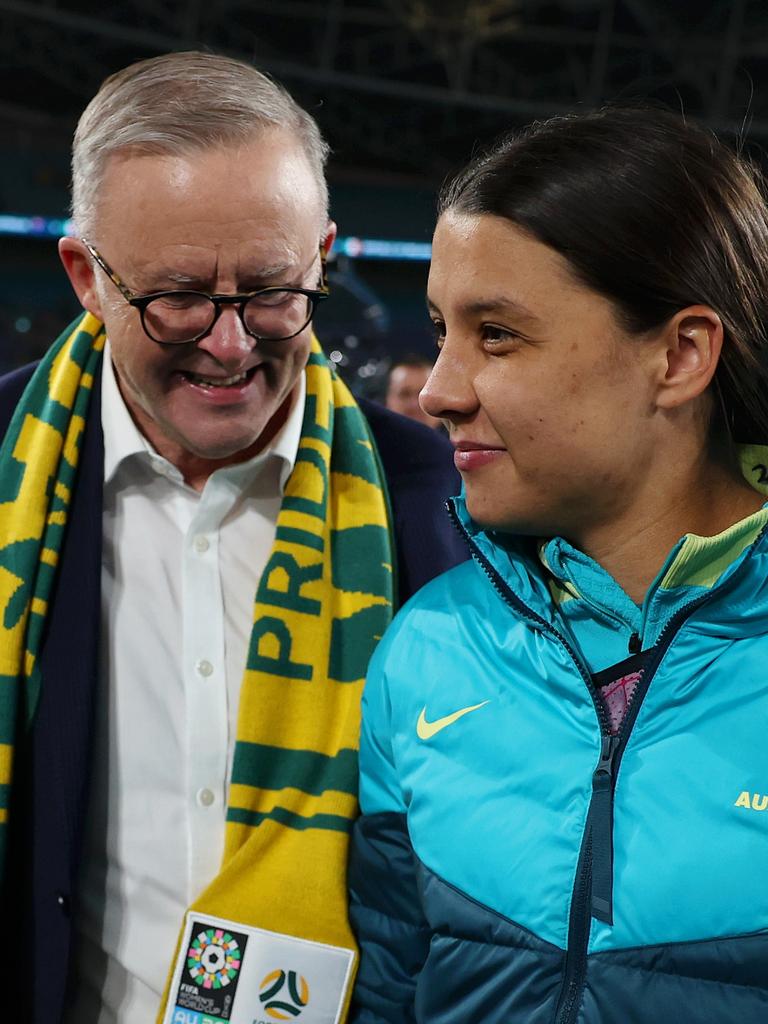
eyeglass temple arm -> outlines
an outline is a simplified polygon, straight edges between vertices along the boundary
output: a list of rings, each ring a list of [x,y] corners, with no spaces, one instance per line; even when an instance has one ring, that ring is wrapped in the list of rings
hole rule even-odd
[[[80,239],[94,260],[101,268],[107,276],[118,289],[126,300],[130,302],[136,297],[135,293],[125,285],[119,276],[106,262],[93,245],[84,238]]]

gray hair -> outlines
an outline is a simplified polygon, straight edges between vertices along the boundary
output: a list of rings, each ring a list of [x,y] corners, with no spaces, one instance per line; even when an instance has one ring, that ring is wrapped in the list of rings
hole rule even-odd
[[[279,127],[293,133],[302,145],[318,184],[322,212],[327,217],[328,193],[324,170],[329,150],[314,119],[298,105],[284,87],[245,62],[215,54],[191,51],[172,53],[134,63],[106,79],[81,116],[74,138],[72,161],[72,214],[79,232],[86,235],[93,230],[98,194],[109,158],[117,152],[131,149],[141,153],[184,155],[213,146],[249,141],[264,128]]]

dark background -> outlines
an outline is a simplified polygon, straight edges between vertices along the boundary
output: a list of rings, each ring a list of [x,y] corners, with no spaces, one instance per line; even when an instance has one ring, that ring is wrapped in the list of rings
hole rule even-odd
[[[176,49],[210,49],[247,59],[282,80],[318,121],[333,149],[330,165],[332,212],[342,236],[428,242],[433,225],[434,192],[446,174],[461,165],[479,143],[536,119],[618,100],[654,99],[705,122],[761,160],[768,140],[768,0],[327,0],[180,0],[126,0],[96,4],[78,0],[0,0],[0,214],[67,217],[70,141],[78,116],[105,76],[135,60]],[[423,303],[427,262],[339,258],[332,270],[334,296],[318,318],[318,332],[357,391],[376,391],[392,355],[413,350],[429,352],[431,345]],[[79,310],[57,261],[55,238],[0,234],[0,370],[36,356]]]

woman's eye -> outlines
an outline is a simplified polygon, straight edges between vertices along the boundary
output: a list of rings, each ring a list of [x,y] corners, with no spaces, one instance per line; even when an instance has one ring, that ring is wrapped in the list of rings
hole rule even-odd
[[[432,326],[433,336],[438,347],[441,347],[445,337],[445,323],[440,320],[433,319],[431,322]]]
[[[493,344],[498,344],[518,340],[519,336],[511,330],[490,324],[484,324],[481,330],[483,341]]]

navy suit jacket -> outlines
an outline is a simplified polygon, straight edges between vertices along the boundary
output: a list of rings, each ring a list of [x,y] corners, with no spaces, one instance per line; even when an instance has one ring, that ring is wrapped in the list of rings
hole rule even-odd
[[[104,454],[100,410],[100,388],[97,381],[84,437],[80,466],[39,663],[43,684],[33,728],[17,748],[9,828],[10,854],[2,894],[3,922],[14,930],[14,983],[6,985],[1,1004],[9,1019],[39,1024],[58,1024],[64,1011],[72,937],[72,916],[90,783],[94,705],[98,682],[103,475]],[[467,557],[467,550],[443,509],[445,498],[459,490],[460,482],[452,464],[450,445],[438,433],[364,400],[360,404],[371,426],[388,483],[397,541],[399,597],[401,603],[427,581]],[[28,367],[0,379],[0,439],[4,436],[14,410],[34,367]]]

